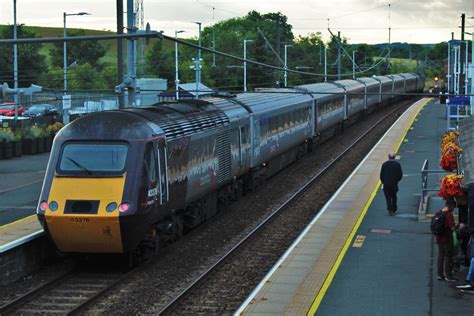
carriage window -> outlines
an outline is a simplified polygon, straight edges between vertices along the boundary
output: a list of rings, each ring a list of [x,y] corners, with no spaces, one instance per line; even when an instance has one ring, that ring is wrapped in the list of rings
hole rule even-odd
[[[157,161],[155,152],[151,143],[148,143],[146,149],[144,160],[144,166],[149,179],[151,182],[155,182],[157,179],[157,166],[156,168]]]

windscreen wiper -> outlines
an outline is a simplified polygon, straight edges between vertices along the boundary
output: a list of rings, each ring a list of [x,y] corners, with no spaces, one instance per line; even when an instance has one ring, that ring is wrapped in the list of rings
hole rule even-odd
[[[69,157],[65,157],[69,160],[79,168],[84,171],[89,175],[92,175],[92,172],[84,166],[78,162],[73,159]]]

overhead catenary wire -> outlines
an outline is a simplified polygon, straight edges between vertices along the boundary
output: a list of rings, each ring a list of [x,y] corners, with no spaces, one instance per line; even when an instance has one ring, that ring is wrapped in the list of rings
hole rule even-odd
[[[174,42],[183,45],[225,57],[242,62],[246,62],[252,64],[281,71],[286,71],[290,73],[295,73],[313,76],[323,77],[326,74],[315,73],[296,70],[288,68],[286,70],[285,68],[256,61],[247,59],[200,45],[196,44],[171,36],[166,35],[161,32],[154,32],[145,32],[133,34],[100,35],[92,36],[59,37],[29,38],[22,38],[13,40],[11,39],[0,39],[0,45],[5,44],[17,44],[40,43],[47,42],[51,43],[58,42],[72,42],[84,40],[95,40],[114,39],[121,38],[125,39],[134,38],[134,39],[143,37],[146,38],[160,38]],[[358,74],[363,73],[373,69],[376,65],[372,66],[374,67],[355,73]],[[348,77],[353,75],[351,72],[346,74],[341,74],[342,77]],[[339,75],[326,75],[329,77],[336,77]]]

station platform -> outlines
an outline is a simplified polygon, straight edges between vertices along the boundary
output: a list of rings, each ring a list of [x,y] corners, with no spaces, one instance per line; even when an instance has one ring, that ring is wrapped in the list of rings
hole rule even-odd
[[[35,213],[45,173],[46,167],[49,157],[49,153],[34,155],[25,155],[21,157],[7,160],[0,160],[0,194],[0,254],[25,243],[43,234],[43,230],[36,217]]]
[[[420,170],[424,160],[428,159],[436,166],[439,160],[439,142],[446,129],[445,107],[435,100],[423,99],[413,104],[388,131],[264,278],[238,310],[235,315],[440,315],[472,315],[474,311],[474,295],[462,293],[455,288],[456,284],[436,280],[437,248],[430,230],[428,221],[417,221],[421,187],[421,177]],[[404,173],[398,194],[398,211],[396,216],[388,216],[384,196],[379,179],[380,168],[390,150],[396,151]],[[462,283],[468,271],[462,270],[455,275]]]

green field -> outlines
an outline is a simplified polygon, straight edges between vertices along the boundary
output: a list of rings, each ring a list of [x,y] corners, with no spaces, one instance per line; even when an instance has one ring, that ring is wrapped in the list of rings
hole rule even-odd
[[[63,28],[53,27],[23,26],[26,29],[32,31],[36,34],[37,37],[63,37]],[[100,42],[110,48],[107,53],[101,60],[101,61],[108,64],[115,65],[117,61],[117,47],[116,40],[104,40]],[[46,61],[48,66],[49,66],[51,62],[50,60],[49,51],[53,44],[49,43],[44,43],[41,49],[40,53],[46,57]],[[115,34],[115,32],[103,30],[83,29],[85,31],[85,35],[108,35]],[[80,30],[76,28],[67,28],[68,32],[76,32]],[[164,41],[164,46],[173,45],[173,43],[169,41]],[[124,54],[126,57],[126,40],[123,41],[124,49]],[[7,26],[4,25],[0,25],[0,31]],[[147,47],[150,47],[154,40],[152,39]]]
[[[37,37],[63,37],[63,28],[51,27],[24,26],[24,28],[35,33]],[[111,64],[115,64],[117,59],[117,48],[115,40],[104,40],[100,42],[104,45],[108,45],[109,49],[107,53],[100,61]],[[50,65],[50,60],[49,51],[53,44],[49,43],[44,43],[41,49],[40,53],[45,56],[48,66]],[[106,35],[115,34],[115,32],[87,29],[85,29],[85,35]],[[80,29],[72,28],[68,28],[68,32],[76,32]],[[0,25],[0,32],[6,25]]]

